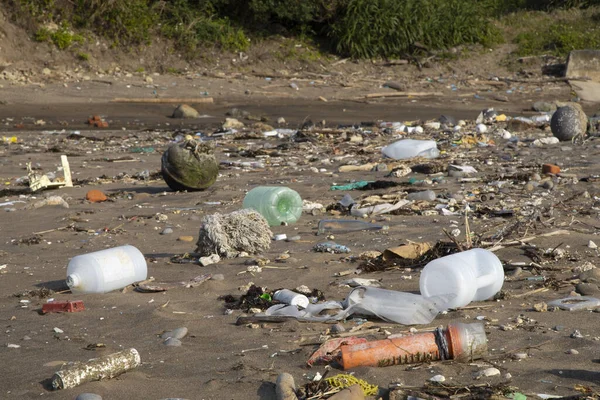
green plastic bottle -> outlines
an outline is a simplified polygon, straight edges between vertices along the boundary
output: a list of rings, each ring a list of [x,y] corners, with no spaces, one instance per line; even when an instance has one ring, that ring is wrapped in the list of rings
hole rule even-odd
[[[243,208],[256,210],[266,219],[270,226],[276,226],[282,223],[294,223],[300,218],[302,211],[302,200],[299,194],[295,191],[286,187],[279,187],[259,186],[249,191],[243,201]]]

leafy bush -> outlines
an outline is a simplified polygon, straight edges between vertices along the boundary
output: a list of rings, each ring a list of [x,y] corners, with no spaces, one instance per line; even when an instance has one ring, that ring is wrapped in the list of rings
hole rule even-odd
[[[170,5],[166,5],[160,9],[159,14],[163,22],[161,31],[163,35],[176,41],[178,47],[183,50],[189,55],[193,55],[197,50],[208,45],[218,46],[227,50],[238,51],[246,50],[249,45],[249,41],[242,29],[235,26],[228,19],[215,16],[215,9],[211,3],[201,3],[193,8],[187,0],[174,0]]]
[[[416,45],[423,45],[433,49],[439,49],[457,45],[477,43],[490,44],[500,40],[500,32],[494,28],[489,19],[490,7],[484,2],[475,2],[468,0],[407,0],[403,1],[389,0],[348,0],[340,10],[338,16],[333,23],[329,34],[338,52],[357,58],[370,58],[376,56],[400,56],[406,53],[414,52]]]
[[[100,0],[74,0],[74,20],[77,27],[89,29],[114,41],[115,44],[147,44],[151,42],[152,32],[157,22],[156,14],[152,8],[153,0],[114,0],[110,1]]]

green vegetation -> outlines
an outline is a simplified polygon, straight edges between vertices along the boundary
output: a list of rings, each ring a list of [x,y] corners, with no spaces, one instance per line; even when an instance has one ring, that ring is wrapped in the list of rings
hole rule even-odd
[[[368,58],[376,56],[401,56],[415,51],[418,47],[432,49],[441,49],[457,45],[479,43],[488,45],[502,41],[500,33],[489,21],[488,7],[472,1],[454,0],[407,0],[403,1],[389,0],[349,0],[332,26],[330,36],[334,41],[336,51],[356,58]]]
[[[505,17],[503,20],[506,25],[514,29],[514,37],[513,42],[518,45],[517,56],[525,56],[545,54],[565,57],[571,50],[593,48],[600,48],[600,30],[597,25],[600,20],[600,8],[593,7],[581,10],[575,9],[555,11],[550,14],[543,12],[530,12],[515,14]]]
[[[35,34],[35,40],[41,42],[48,41],[54,43],[59,49],[63,50],[68,48],[75,43],[82,43],[84,40],[83,36],[80,35],[73,32],[67,23],[63,23],[55,30],[50,30],[52,29],[41,27]]]
[[[600,17],[600,0],[169,0],[0,0],[10,12],[12,20],[33,31],[35,40],[53,43],[59,49],[69,49],[91,34],[106,39],[112,46],[124,49],[151,44],[158,37],[169,39],[176,50],[191,58],[202,57],[206,49],[216,48],[234,52],[247,50],[251,44],[271,37],[286,38],[274,54],[276,58],[315,61],[329,52],[354,58],[402,57],[428,50],[435,50],[452,57],[446,50],[454,46],[478,44],[489,47],[506,40],[517,43],[519,55],[551,54],[563,56],[573,49],[600,46],[600,30],[595,29]],[[73,53],[81,60],[88,59],[79,53]],[[55,31],[47,26],[59,26]]]

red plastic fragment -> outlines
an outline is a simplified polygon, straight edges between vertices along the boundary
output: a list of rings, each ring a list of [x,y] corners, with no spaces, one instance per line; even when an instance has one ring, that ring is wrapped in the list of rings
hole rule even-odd
[[[76,300],[78,301],[56,302],[49,302],[44,304],[42,308],[42,312],[43,314],[51,312],[76,312],[83,311],[85,308],[82,300]]]

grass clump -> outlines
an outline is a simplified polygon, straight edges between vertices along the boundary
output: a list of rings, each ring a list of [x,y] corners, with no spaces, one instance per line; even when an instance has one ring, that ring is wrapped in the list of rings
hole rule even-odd
[[[63,50],[67,49],[76,43],[83,43],[85,39],[81,35],[74,33],[67,23],[62,23],[55,31],[45,27],[39,29],[35,34],[35,40],[39,42],[50,42],[60,49]]]
[[[570,51],[574,50],[600,47],[600,29],[598,25],[600,18],[600,7],[593,7],[583,10],[574,9],[565,11],[558,11],[551,14],[539,12],[530,12],[523,14],[515,14],[505,18],[505,23],[510,27],[514,27],[517,31],[512,41],[518,46],[516,52],[517,56],[527,56],[547,54],[566,58]]]
[[[249,40],[242,29],[235,26],[227,17],[219,17],[214,6],[208,2],[193,5],[185,0],[175,0],[170,3],[164,3],[159,12],[162,22],[161,33],[168,38],[172,39],[177,43],[177,47],[184,51],[188,55],[193,55],[200,49],[209,45],[216,46],[226,50],[235,51],[245,51],[249,46]]]
[[[348,0],[334,21],[329,34],[334,43],[337,52],[356,58],[361,58],[401,56],[407,53],[414,53],[417,48],[424,46],[431,49],[441,49],[461,44],[472,44],[479,43],[488,45],[501,41],[500,32],[490,23],[488,6],[483,2],[475,2],[468,0],[407,0],[403,1],[389,0]]]

